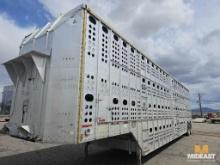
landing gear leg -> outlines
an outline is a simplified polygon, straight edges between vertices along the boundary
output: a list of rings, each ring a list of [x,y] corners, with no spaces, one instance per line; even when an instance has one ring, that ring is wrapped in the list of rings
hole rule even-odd
[[[188,136],[192,135],[191,134],[192,129],[191,122],[187,122],[187,131],[186,135]]]
[[[142,152],[140,148],[138,148],[137,153],[137,165],[142,165]]]

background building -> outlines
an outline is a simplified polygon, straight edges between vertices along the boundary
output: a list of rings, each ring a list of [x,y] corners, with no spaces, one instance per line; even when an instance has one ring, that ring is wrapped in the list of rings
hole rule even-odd
[[[8,85],[10,86],[5,86],[3,89],[2,96],[1,109],[0,114],[10,114],[10,109],[13,95],[14,91],[14,86],[12,85]]]

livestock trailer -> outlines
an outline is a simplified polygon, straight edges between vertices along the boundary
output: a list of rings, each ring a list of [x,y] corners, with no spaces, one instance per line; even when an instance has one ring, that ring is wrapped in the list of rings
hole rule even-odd
[[[59,17],[53,22],[47,24],[43,27],[28,35],[24,38],[20,46],[19,56],[4,63],[5,66],[15,87],[15,91],[12,104],[10,121],[7,125],[10,134],[19,137],[47,142],[66,143],[72,143],[77,144],[91,142],[105,146],[127,150],[130,152],[138,152],[140,156],[144,156],[186,133],[191,134],[191,114],[189,102],[189,90],[161,67],[155,63],[85,5],[81,5]]]

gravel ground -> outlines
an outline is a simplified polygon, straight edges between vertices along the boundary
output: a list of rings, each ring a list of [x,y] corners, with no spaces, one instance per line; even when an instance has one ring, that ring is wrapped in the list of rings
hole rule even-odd
[[[130,155],[126,152],[118,150],[110,150],[96,147],[91,145],[89,152],[89,157],[85,159],[83,152],[83,145],[67,145],[49,144],[29,142],[24,140],[8,136],[4,134],[0,134],[0,165],[44,165],[111,165],[132,165],[136,164],[136,157],[134,154]],[[143,164],[146,165],[180,165],[191,164],[195,165],[200,164],[220,165],[220,137],[214,135],[220,135],[220,124],[193,123],[193,134],[188,137],[184,136],[147,156],[143,157]],[[201,144],[199,145],[208,144],[209,146],[209,153],[216,153],[216,161],[191,161],[187,160],[186,153],[193,153],[193,146],[196,144]],[[0,129],[4,123],[0,123]],[[207,131],[208,137],[206,134]]]
[[[213,124],[205,123],[193,123],[193,129],[195,132],[200,131],[209,132],[216,133],[220,133],[220,123]]]

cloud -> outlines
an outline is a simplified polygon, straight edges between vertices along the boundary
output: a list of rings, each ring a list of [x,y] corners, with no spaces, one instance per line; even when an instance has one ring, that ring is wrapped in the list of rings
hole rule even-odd
[[[19,46],[24,36],[33,31],[34,27],[29,27],[23,28],[16,25],[14,21],[8,18],[6,14],[0,14],[0,38],[0,64],[1,64],[6,61],[19,55]],[[11,83],[8,77],[8,75],[2,65],[0,65],[0,86],[2,86]]]
[[[176,27],[180,25],[188,24],[192,21],[193,11],[189,4],[184,2],[183,0],[175,0],[171,1],[159,0],[136,0],[138,1],[129,0],[125,1],[121,0],[112,0],[108,1],[98,0],[87,0],[86,2],[99,14],[106,18],[111,22],[113,22],[116,27],[122,31],[126,31],[131,35],[130,38],[134,36],[139,38],[146,37],[151,34],[165,27],[172,26]],[[44,6],[48,10],[49,10],[52,15],[56,16],[60,14],[60,13],[64,13],[78,5],[82,3],[82,1],[76,0],[67,0],[63,1],[57,0],[39,0]]]
[[[189,4],[184,3],[182,0],[174,0],[170,1],[160,0],[142,0],[136,1],[130,0],[124,1],[120,0],[118,6],[111,11],[110,16],[114,21],[119,22],[119,25],[122,24],[124,29],[128,31],[134,35],[139,38],[145,38],[149,35],[151,35],[156,32],[162,28],[171,27],[178,27],[178,26],[190,23],[192,21],[193,13],[194,13]]]
[[[90,6],[98,12],[99,14],[106,15],[112,10],[112,8],[117,1],[115,0],[107,0],[109,1],[101,0],[87,0],[83,1],[79,0],[67,0],[63,1],[57,0],[39,0],[44,6],[53,16],[57,16],[61,14],[63,14],[81,4],[84,3],[88,4]]]
[[[14,23],[14,21],[9,19],[6,14],[1,14],[0,17],[0,39],[0,62],[2,62],[16,56],[18,56],[19,50],[19,46],[21,42],[25,35],[26,35],[33,31],[34,27],[23,28],[18,26]]]
[[[194,93],[191,93],[192,97],[192,100],[197,107],[198,107],[197,103],[195,102],[199,99],[197,99],[197,94],[200,93],[201,93],[202,99],[202,106],[205,107],[211,107],[217,109],[219,109],[220,103],[220,88],[219,81],[220,83],[220,78],[215,78],[217,79],[207,79],[207,81],[205,82],[197,83],[193,84],[189,84],[188,86],[192,91],[193,89]]]
[[[73,0],[67,0],[63,1],[57,0],[40,0],[40,2],[44,5],[45,9],[49,11],[52,15],[56,17],[62,13],[65,13],[71,9],[72,9],[81,3],[79,2],[81,1]]]

